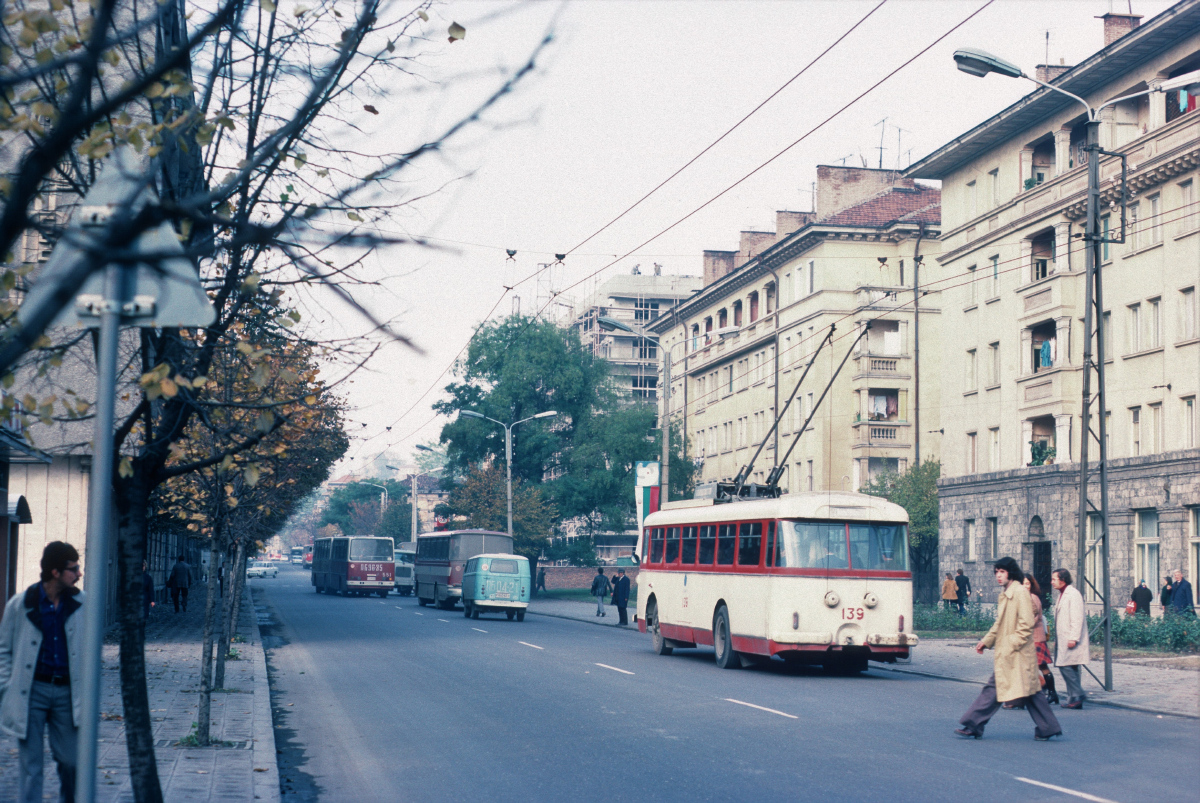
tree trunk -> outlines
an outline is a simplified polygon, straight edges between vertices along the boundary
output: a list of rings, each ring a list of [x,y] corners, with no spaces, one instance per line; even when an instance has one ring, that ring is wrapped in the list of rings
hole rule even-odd
[[[197,716],[197,740],[200,745],[207,746],[210,740],[211,704],[212,684],[212,656],[217,597],[218,593],[217,580],[220,553],[219,546],[219,525],[215,525],[210,550],[206,605],[202,642],[201,672],[199,710]]]
[[[234,590],[232,598],[232,613],[230,619],[230,641],[238,633],[238,622],[240,614],[240,603],[244,592],[246,572],[245,567],[247,557],[244,544],[239,544],[239,559],[235,569],[236,573],[231,585]]]
[[[235,600],[235,589],[237,570],[244,552],[244,542],[239,539],[234,556],[226,561],[228,575],[224,586],[230,593],[224,596],[223,602],[220,637],[217,649],[214,687],[220,689],[225,688],[225,664],[233,631],[231,616],[236,607]]]
[[[140,803],[162,803],[163,799],[157,767],[145,669],[145,626],[143,572],[142,568],[146,553],[147,533],[147,512],[150,506],[149,484],[140,470],[122,484],[121,493],[117,494],[118,528],[118,589],[117,598],[120,659],[120,682],[124,717],[125,735],[134,799]]]

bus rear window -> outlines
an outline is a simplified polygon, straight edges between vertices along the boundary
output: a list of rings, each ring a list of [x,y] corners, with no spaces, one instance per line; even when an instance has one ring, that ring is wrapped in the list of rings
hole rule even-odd
[[[393,560],[394,554],[394,544],[390,539],[360,538],[354,538],[350,540],[349,560],[358,561],[386,561]]]
[[[852,567],[857,569],[876,570],[907,570],[906,550],[906,526],[897,524],[876,524],[850,523],[849,528],[850,558]]]
[[[906,526],[898,524],[880,524],[832,522],[807,522],[785,521],[780,524],[779,543],[775,551],[776,566],[798,568],[881,570],[907,571],[906,544]]]
[[[721,524],[719,528],[717,551],[717,565],[732,565],[734,561],[735,548],[737,539],[736,536],[736,526],[732,524]]]
[[[515,560],[493,559],[488,570],[492,573],[513,574],[517,574],[517,563]]]

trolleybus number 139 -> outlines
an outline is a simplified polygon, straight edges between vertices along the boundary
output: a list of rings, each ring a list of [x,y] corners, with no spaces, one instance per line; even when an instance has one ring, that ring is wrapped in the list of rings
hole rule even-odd
[[[842,609],[842,619],[849,620],[862,620],[864,617],[864,608],[852,608],[848,607]]]

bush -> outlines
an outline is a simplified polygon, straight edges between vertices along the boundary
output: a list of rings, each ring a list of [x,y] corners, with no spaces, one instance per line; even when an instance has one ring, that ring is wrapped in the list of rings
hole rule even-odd
[[[914,605],[913,614],[913,629],[917,631],[948,632],[974,632],[985,633],[995,621],[995,606],[978,604],[967,604],[965,616],[960,616],[957,609],[945,610],[942,606]]]

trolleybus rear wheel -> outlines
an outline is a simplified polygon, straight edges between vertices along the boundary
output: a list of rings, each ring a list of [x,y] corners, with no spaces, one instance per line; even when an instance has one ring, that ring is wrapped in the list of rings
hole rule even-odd
[[[518,622],[523,622],[525,617],[525,610],[521,609],[516,612],[516,618]]]
[[[671,655],[673,652],[673,648],[661,633],[659,619],[657,612],[657,604],[655,600],[651,600],[648,604],[646,618],[652,634],[652,642],[654,651],[660,655]]]
[[[740,668],[741,663],[732,646],[732,639],[730,630],[728,612],[726,606],[720,606],[716,612],[713,622],[713,634],[716,664],[719,668],[726,669]]]

